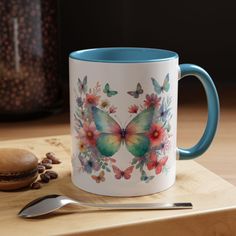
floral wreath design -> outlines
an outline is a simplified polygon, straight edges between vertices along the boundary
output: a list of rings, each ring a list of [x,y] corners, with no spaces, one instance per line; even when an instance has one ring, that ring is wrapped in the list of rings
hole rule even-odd
[[[171,135],[171,130],[170,121],[172,117],[171,110],[171,98],[168,92],[170,88],[169,78],[169,74],[167,74],[161,86],[155,78],[151,78],[150,81],[152,83],[154,92],[150,94],[146,94],[142,104],[134,104],[128,107],[127,111],[130,115],[131,121],[125,128],[121,128],[116,119],[117,108],[110,102],[109,98],[118,94],[118,91],[112,90],[107,82],[103,87],[98,81],[94,88],[88,88],[87,83],[87,75],[82,80],[78,78],[77,88],[75,88],[76,98],[76,108],[74,114],[75,125],[74,127],[78,141],[79,154],[74,159],[79,159],[80,163],[79,171],[86,172],[97,184],[106,181],[106,173],[113,172],[113,176],[118,180],[122,179],[127,180],[131,179],[133,171],[135,170],[140,172],[140,180],[146,183],[150,181],[157,175],[164,173],[168,174],[168,168],[166,164],[168,160],[168,154],[171,147],[169,138]],[[112,157],[124,142],[127,149],[133,156],[128,167],[122,171],[116,164],[116,160]],[[134,91],[127,91],[133,100],[145,95],[140,82]]]

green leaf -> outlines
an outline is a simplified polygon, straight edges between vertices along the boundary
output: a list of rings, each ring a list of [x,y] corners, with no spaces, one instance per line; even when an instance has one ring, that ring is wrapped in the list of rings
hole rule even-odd
[[[141,176],[140,180],[141,178],[141,181],[144,181],[146,177],[147,176]]]
[[[134,158],[131,163],[131,165],[135,165],[136,164],[138,160]]]
[[[143,171],[143,167],[144,163],[143,162],[140,166],[140,171]]]
[[[135,168],[138,169],[140,168],[141,164],[142,163],[138,163]]]

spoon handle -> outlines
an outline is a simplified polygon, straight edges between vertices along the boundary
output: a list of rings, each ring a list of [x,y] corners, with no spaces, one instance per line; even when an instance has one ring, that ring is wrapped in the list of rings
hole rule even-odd
[[[97,204],[80,202],[78,204],[89,207],[94,207],[104,209],[108,209],[127,210],[131,210],[150,209],[159,209],[157,210],[166,209],[190,209],[194,206],[191,205],[193,204],[189,202],[173,203],[138,203],[114,204]]]

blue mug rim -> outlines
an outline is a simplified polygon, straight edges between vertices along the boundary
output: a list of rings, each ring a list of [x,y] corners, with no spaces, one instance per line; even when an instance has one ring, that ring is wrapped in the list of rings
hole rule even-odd
[[[132,47],[106,47],[104,48],[97,48],[85,49],[71,52],[68,57],[76,60],[93,62],[114,63],[142,63],[155,62],[166,61],[179,58],[178,54],[176,52],[168,50],[152,48]]]

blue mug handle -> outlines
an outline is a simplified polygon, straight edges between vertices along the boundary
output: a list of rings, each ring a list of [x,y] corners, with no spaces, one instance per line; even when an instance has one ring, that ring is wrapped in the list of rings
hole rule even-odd
[[[220,108],[219,107],[219,100],[216,88],[209,74],[205,70],[200,67],[196,65],[190,64],[180,64],[180,72],[181,74],[180,79],[186,76],[194,76],[198,78],[201,82],[205,90],[206,95],[207,99],[208,109],[208,117],[206,127],[204,132],[197,144],[190,148],[186,149],[178,148],[179,160],[185,160],[192,159],[198,157],[206,151],[210,145],[215,135],[218,125]]]

